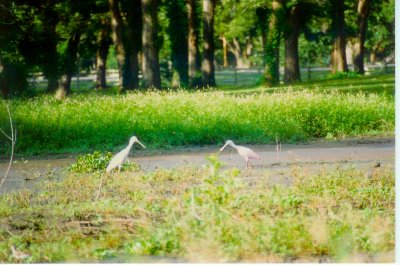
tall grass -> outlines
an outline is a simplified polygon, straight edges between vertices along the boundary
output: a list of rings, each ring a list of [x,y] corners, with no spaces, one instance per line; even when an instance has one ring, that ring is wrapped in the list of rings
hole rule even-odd
[[[323,93],[306,90],[297,91],[285,90],[284,92],[249,94],[226,94],[217,91],[199,92],[172,91],[168,92],[136,92],[123,95],[75,95],[63,101],[58,101],[49,96],[43,96],[28,100],[13,100],[11,105],[14,121],[18,131],[17,152],[22,153],[69,152],[73,151],[108,150],[127,143],[129,136],[136,135],[148,146],[155,148],[184,145],[214,144],[222,142],[227,139],[233,139],[240,143],[271,143],[278,137],[281,141],[288,142],[302,141],[317,137],[369,134],[393,134],[394,122],[394,102],[391,96],[364,93],[350,94],[337,92]],[[0,124],[3,129],[7,126],[4,109],[0,109]]]
[[[139,261],[145,257],[167,257],[184,261],[252,261],[277,262],[303,259],[314,262],[320,259],[333,262],[350,260],[353,255],[363,254],[369,258],[394,250],[394,174],[390,168],[379,168],[370,176],[366,176],[362,171],[349,167],[305,177],[300,171],[292,170],[294,185],[290,187],[277,185],[271,186],[268,173],[264,173],[251,183],[240,177],[237,169],[219,172],[219,161],[213,160],[214,166],[207,168],[180,168],[172,170],[159,170],[146,174],[139,171],[110,174],[104,179],[99,198],[96,196],[101,178],[100,173],[82,174],[70,173],[63,182],[47,181],[41,184],[41,192],[29,191],[0,196],[0,261],[15,262],[8,249],[12,245],[32,256],[24,262],[96,261],[100,260]]]

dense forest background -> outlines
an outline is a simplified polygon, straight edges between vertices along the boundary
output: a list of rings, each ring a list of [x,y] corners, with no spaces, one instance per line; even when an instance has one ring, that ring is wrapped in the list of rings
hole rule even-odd
[[[97,71],[95,87],[102,90],[107,87],[107,69],[118,69],[120,92],[141,88],[156,88],[175,87],[194,88],[215,86],[215,69],[234,68],[263,67],[263,84],[271,86],[278,84],[280,79],[287,83],[300,81],[300,68],[319,65],[330,66],[333,73],[353,71],[364,75],[364,63],[387,63],[394,60],[394,0],[229,0],[64,0],[0,0],[0,91],[3,98],[29,94],[32,89],[28,81],[33,74],[42,73],[47,81],[46,92],[62,98],[71,93],[71,78],[79,71]],[[283,77],[280,77],[279,66],[284,68]]]

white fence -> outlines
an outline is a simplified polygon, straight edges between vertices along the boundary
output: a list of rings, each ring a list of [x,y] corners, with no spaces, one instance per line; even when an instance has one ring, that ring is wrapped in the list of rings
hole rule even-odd
[[[251,68],[236,68],[216,69],[215,76],[217,85],[222,86],[252,86],[261,83],[261,79],[264,69],[261,67],[253,67]],[[331,67],[309,67],[300,69],[302,81],[324,79],[331,71]],[[72,86],[77,89],[94,87],[96,80],[96,72],[93,70],[88,73],[82,73],[79,75],[72,78]],[[395,64],[376,64],[374,65],[366,65],[365,67],[366,75],[384,73],[394,72]],[[47,81],[40,72],[33,75],[28,80],[32,86],[32,87],[44,89],[47,85]],[[118,70],[110,69],[107,72],[107,84],[112,86],[118,84]],[[280,76],[283,80],[284,68],[280,68]],[[350,70],[354,68],[349,65]],[[142,78],[141,74],[138,78]]]

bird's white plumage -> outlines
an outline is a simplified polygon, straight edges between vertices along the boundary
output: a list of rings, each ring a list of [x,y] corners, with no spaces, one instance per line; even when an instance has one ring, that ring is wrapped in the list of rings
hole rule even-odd
[[[229,140],[225,143],[225,145],[219,150],[222,151],[226,148],[224,147],[228,146],[228,145],[237,150],[240,156],[244,157],[246,164],[246,169],[250,163],[251,167],[252,166],[251,162],[248,160],[252,159],[261,160],[262,158],[252,150],[249,148],[242,146],[238,146],[233,143],[233,141]]]
[[[127,159],[131,148],[135,142],[139,143],[143,148],[146,148],[138,139],[136,136],[132,136],[130,139],[128,146],[115,155],[111,160],[108,165],[106,169],[106,171],[107,173],[114,169],[118,167],[120,169],[122,165]]]

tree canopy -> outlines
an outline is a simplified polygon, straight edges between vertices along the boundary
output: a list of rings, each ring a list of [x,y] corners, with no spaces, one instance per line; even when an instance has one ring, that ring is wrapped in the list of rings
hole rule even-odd
[[[287,83],[300,81],[299,66],[330,65],[333,71],[347,71],[354,62],[354,70],[362,74],[365,62],[374,63],[393,59],[394,45],[394,0],[375,1],[371,0],[335,0],[335,2],[324,0],[139,0],[132,1],[120,0],[89,0],[85,1],[69,0],[64,1],[52,0],[38,1],[16,0],[0,0],[0,90],[3,97],[29,94],[28,76],[40,72],[48,80],[46,92],[67,96],[70,92],[71,77],[81,70],[97,70],[97,80],[93,87],[107,88],[106,73],[108,58],[118,61],[120,91],[141,88],[188,87],[215,86],[214,70],[222,68],[232,68],[265,67],[264,78],[265,85],[275,85],[282,79]],[[279,67],[284,67],[284,77],[279,76]],[[350,57],[345,55],[345,49],[351,50]]]

